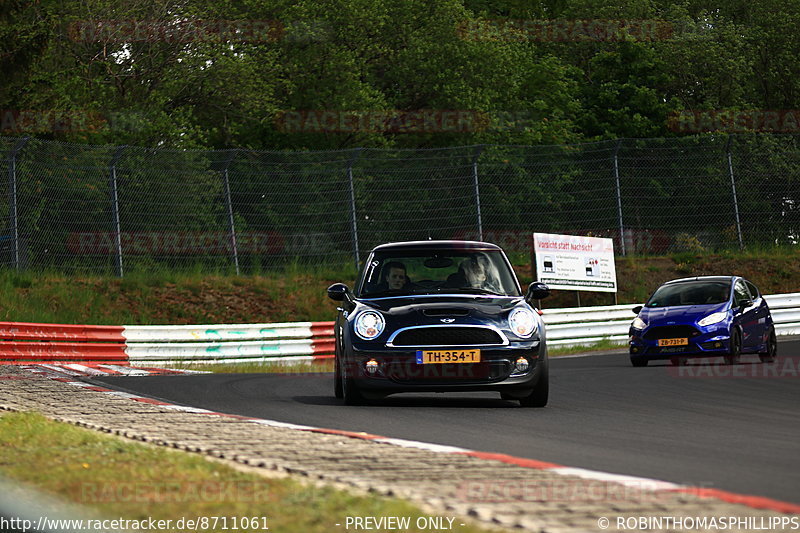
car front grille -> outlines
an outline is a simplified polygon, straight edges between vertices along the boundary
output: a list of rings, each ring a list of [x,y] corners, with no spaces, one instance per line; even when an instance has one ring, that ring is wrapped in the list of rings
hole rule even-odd
[[[391,343],[395,346],[409,346],[413,347],[436,346],[471,346],[494,345],[504,345],[504,340],[500,334],[494,330],[482,327],[454,327],[424,327],[407,329],[398,333]]]
[[[691,339],[700,335],[701,333],[694,327],[687,325],[677,325],[673,326],[659,326],[648,329],[642,337],[647,340],[652,340],[672,338],[684,338]]]

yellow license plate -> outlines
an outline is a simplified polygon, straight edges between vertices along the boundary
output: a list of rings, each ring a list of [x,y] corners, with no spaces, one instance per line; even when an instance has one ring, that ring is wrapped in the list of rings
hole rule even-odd
[[[416,353],[416,362],[419,364],[434,364],[457,363],[477,363],[481,361],[480,353],[480,349],[469,349],[467,350],[418,350]]]
[[[679,346],[683,346],[688,345],[688,338],[673,338],[671,339],[658,339],[658,347]]]

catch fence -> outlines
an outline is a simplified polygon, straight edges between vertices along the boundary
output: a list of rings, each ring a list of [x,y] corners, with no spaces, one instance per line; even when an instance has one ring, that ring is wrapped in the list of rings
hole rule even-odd
[[[493,241],[511,252],[529,253],[532,232],[590,235],[614,238],[617,255],[718,251],[724,249],[797,243],[800,238],[800,135],[735,134],[653,139],[624,139],[569,145],[539,146],[488,145],[416,150],[361,148],[319,152],[193,151],[71,144],[37,139],[0,137],[1,195],[8,200],[0,203],[0,267],[123,275],[135,270],[208,267],[248,274],[294,262],[336,264],[359,262],[372,247],[383,242],[424,239],[468,239]]]

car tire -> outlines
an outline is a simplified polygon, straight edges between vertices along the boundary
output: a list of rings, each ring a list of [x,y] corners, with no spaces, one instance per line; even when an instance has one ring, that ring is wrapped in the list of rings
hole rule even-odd
[[[633,367],[646,367],[648,364],[648,360],[644,358],[640,357],[630,357],[630,361]]]
[[[539,378],[536,385],[530,394],[519,399],[519,402],[522,407],[536,407],[540,408],[546,406],[548,402],[549,392],[549,373],[546,366]]]
[[[773,325],[770,331],[767,342],[765,350],[767,351],[759,353],[759,359],[764,363],[770,363],[775,361],[777,356],[777,342],[775,330]]]
[[[352,370],[346,362],[340,370],[342,387],[342,395],[345,405],[362,405],[365,403],[365,399],[350,375]]]
[[[738,329],[734,329],[731,336],[729,353],[723,357],[726,365],[733,365],[738,364],[741,354],[742,338],[741,333]]]

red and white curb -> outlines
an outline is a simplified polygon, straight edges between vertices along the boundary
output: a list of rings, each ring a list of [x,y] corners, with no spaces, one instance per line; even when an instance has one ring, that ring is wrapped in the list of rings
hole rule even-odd
[[[134,367],[123,365],[88,363],[71,363],[49,364],[40,363],[30,364],[19,365],[21,368],[46,377],[62,381],[66,378],[79,377],[114,376],[144,376],[174,374],[189,374],[206,373],[201,371],[145,367]]]
[[[718,500],[728,503],[787,514],[800,514],[800,505],[764,497],[740,494],[717,489],[687,486],[654,479],[610,473],[566,466],[504,454],[477,451],[458,447],[387,437],[360,432],[322,428],[218,412],[200,408],[178,405],[98,386],[72,379],[73,376],[89,376],[93,374],[84,374],[82,370],[74,369],[65,377],[55,365],[32,365],[22,367],[51,379],[89,390],[108,394],[177,411],[230,418],[271,427],[281,428],[367,440],[373,442],[423,450],[436,453],[463,455],[480,459],[495,461],[520,467],[548,471],[559,475],[576,477],[588,480],[619,484],[623,486],[656,493],[677,493]],[[157,373],[162,370],[166,373],[184,373],[180,371],[152,368],[147,370]]]

